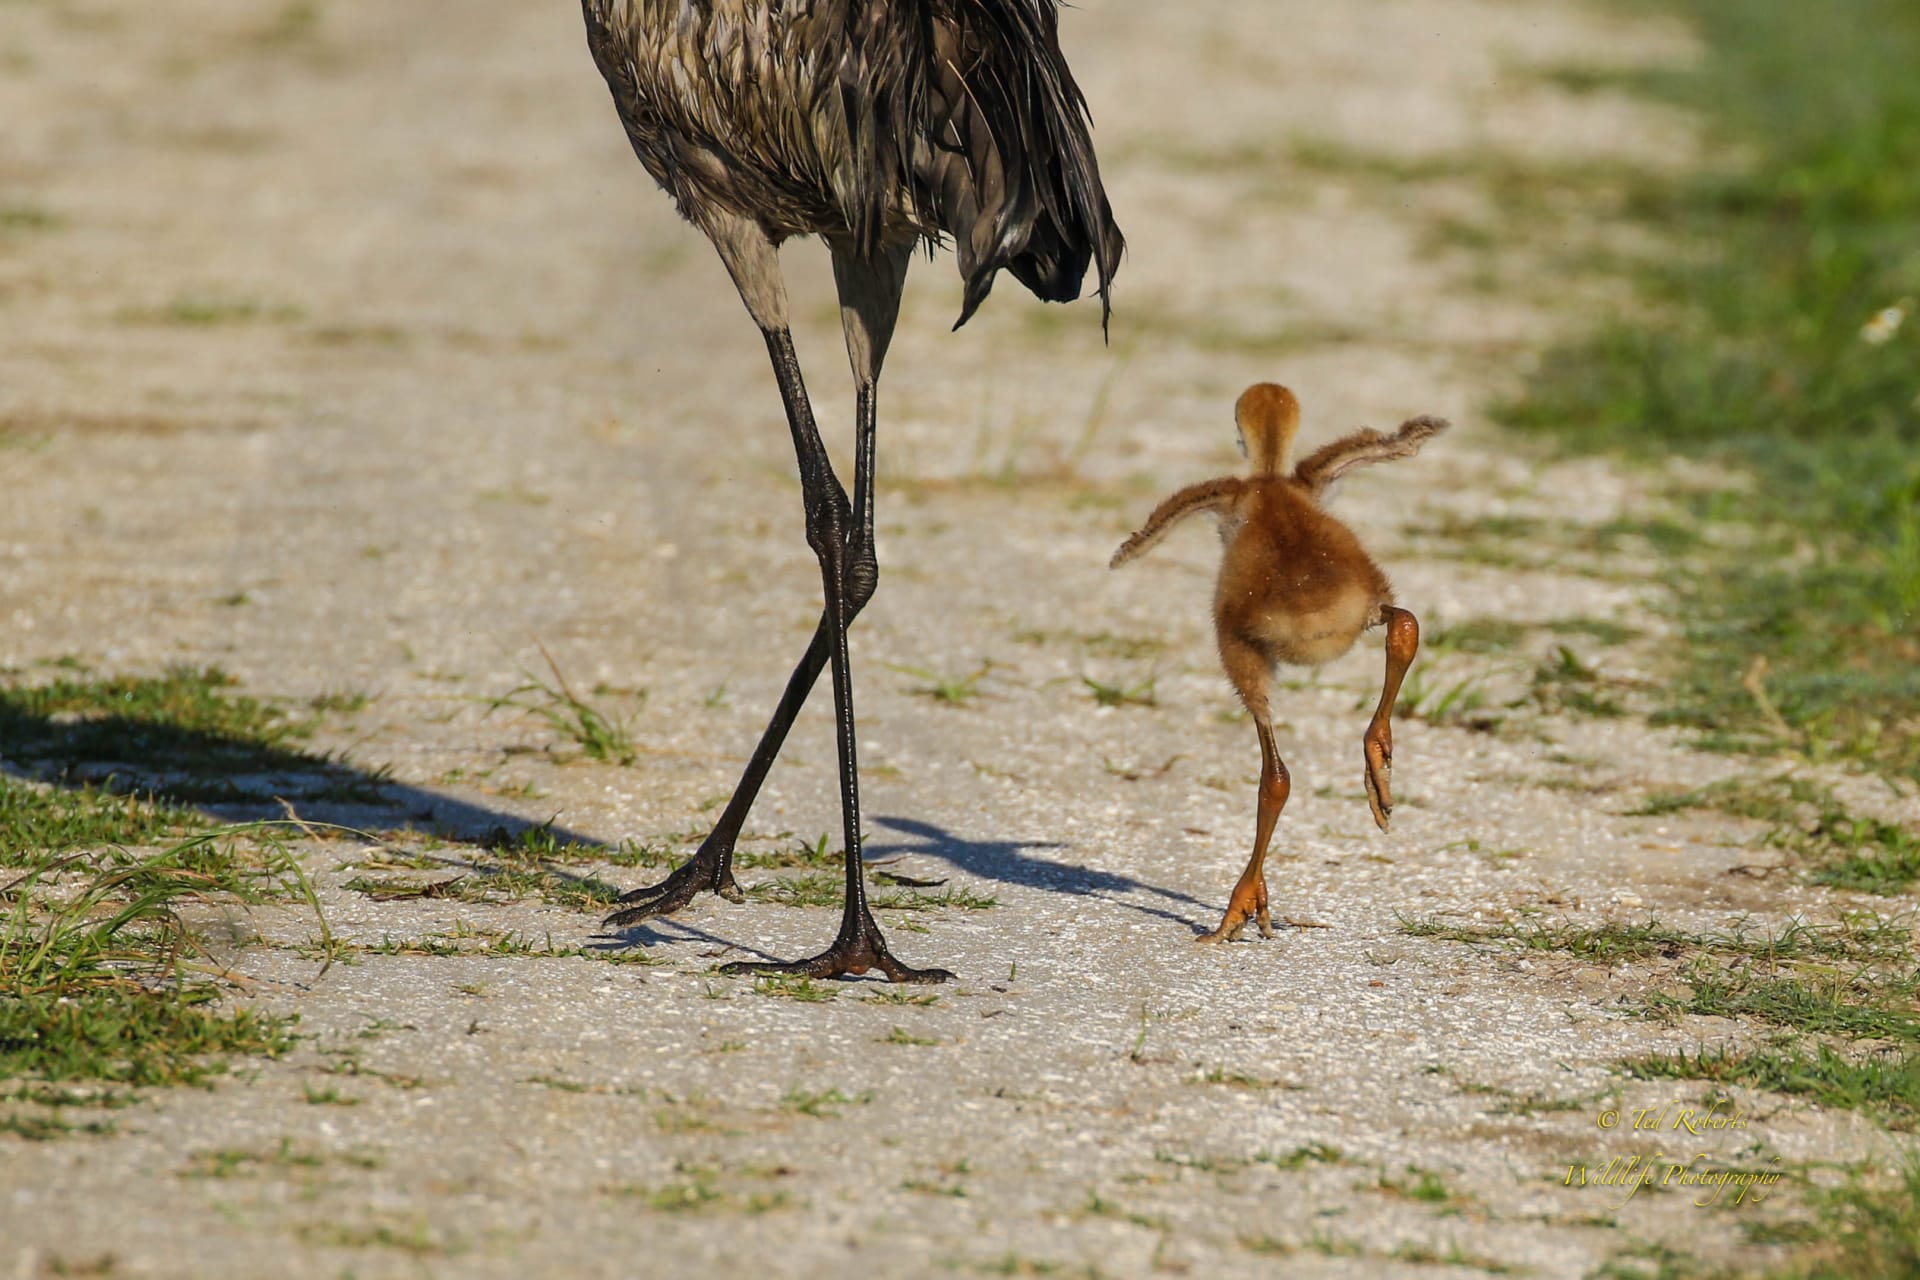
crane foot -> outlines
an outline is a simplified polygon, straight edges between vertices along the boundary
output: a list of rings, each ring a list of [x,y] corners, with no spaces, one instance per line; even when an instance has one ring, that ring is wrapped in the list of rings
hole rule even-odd
[[[731,902],[744,902],[744,895],[732,876],[730,851],[709,840],[694,855],[661,882],[623,894],[619,902],[636,904],[606,916],[603,923],[609,926],[626,926],[657,916],[669,915],[685,907],[701,891],[711,891]]]
[[[826,952],[812,958],[788,962],[735,962],[720,966],[720,972],[730,975],[783,975],[816,978],[856,976],[877,968],[891,982],[913,984],[936,984],[954,980],[955,974],[939,968],[918,969],[904,964],[891,954],[877,926],[850,934],[845,931]]]

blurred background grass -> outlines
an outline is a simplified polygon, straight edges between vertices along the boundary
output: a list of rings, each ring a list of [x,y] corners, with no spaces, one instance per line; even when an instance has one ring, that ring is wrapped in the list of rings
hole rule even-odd
[[[1624,210],[1674,249],[1637,262],[1640,308],[1548,353],[1522,396],[1500,410],[1506,423],[1581,448],[1660,459],[1683,454],[1728,472],[1732,488],[1703,487],[1686,499],[1701,522],[1701,547],[1673,567],[1687,639],[1664,717],[1703,730],[1706,745],[1845,758],[1894,774],[1920,778],[1920,452],[1920,326],[1913,314],[1920,290],[1920,7],[1907,0],[1743,0],[1621,0],[1635,10],[1680,15],[1698,30],[1703,57],[1686,68],[1620,72],[1568,71],[1566,81],[1633,90],[1697,111],[1707,125],[1711,164],[1685,177],[1633,181]]]

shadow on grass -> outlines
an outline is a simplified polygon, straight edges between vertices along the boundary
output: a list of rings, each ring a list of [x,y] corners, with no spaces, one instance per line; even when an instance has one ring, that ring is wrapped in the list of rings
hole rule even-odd
[[[306,718],[232,690],[233,680],[217,669],[176,668],[159,677],[64,676],[49,683],[0,687],[0,865],[35,860],[94,845],[158,843],[209,824],[288,818],[360,828],[414,827],[454,840],[496,847],[524,841],[535,830],[558,844],[602,848],[603,844],[555,827],[395,781],[382,769],[366,769],[304,748],[320,723],[320,711]]]

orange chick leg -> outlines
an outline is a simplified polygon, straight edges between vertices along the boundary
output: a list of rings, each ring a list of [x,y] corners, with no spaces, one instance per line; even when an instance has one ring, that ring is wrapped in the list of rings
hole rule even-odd
[[[1209,943],[1237,940],[1249,918],[1254,919],[1262,937],[1272,937],[1267,889],[1263,871],[1264,860],[1275,824],[1290,794],[1290,776],[1275,747],[1270,727],[1263,717],[1256,720],[1262,752],[1262,769],[1259,787],[1256,837],[1251,857],[1233,891],[1219,927],[1198,940]]]
[[[1392,809],[1391,784],[1393,752],[1391,718],[1404,677],[1418,650],[1419,630],[1417,620],[1411,612],[1392,606],[1383,606],[1383,615],[1387,625],[1385,677],[1381,697],[1363,739],[1366,769],[1365,782],[1369,803],[1376,823],[1383,831],[1388,829]]]

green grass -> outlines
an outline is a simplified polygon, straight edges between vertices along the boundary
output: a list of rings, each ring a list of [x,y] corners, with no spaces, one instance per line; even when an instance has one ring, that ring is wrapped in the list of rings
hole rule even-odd
[[[456,1256],[467,1251],[471,1246],[462,1238],[438,1231],[423,1219],[406,1223],[376,1222],[349,1224],[333,1221],[302,1223],[295,1231],[302,1243],[317,1247],[357,1249],[389,1249],[421,1258],[432,1256]]]
[[[1406,1165],[1403,1177],[1389,1176],[1383,1169],[1378,1175],[1372,1188],[1386,1194],[1427,1204],[1447,1204],[1460,1198],[1446,1186],[1444,1180],[1438,1173],[1412,1165]]]
[[[1654,958],[1678,959],[1706,954],[1752,960],[1806,960],[1899,961],[1909,956],[1909,929],[1903,921],[1862,916],[1847,918],[1829,927],[1793,921],[1777,932],[1752,932],[1741,926],[1718,932],[1688,932],[1651,920],[1639,923],[1610,922],[1584,927],[1565,922],[1528,921],[1470,925],[1451,924],[1436,918],[1401,918],[1401,931],[1409,936],[1483,945],[1502,942],[1522,950],[1560,952],[1603,963]]]
[[[258,750],[271,750],[312,735],[313,722],[290,719],[285,712],[251,697],[230,692],[237,682],[218,667],[193,668],[172,667],[159,677],[122,676],[102,677],[83,672],[38,683],[10,683],[0,694],[0,726],[12,751],[33,758],[122,760],[134,764],[182,767],[182,745],[174,735],[203,736],[199,757],[216,757],[240,744]]]
[[[969,1192],[961,1178],[972,1171],[971,1163],[966,1158],[943,1163],[937,1171],[943,1176],[939,1179],[906,1179],[901,1183],[902,1189],[920,1194],[960,1199],[968,1198]]]
[[[841,867],[844,862],[844,850],[829,848],[830,835],[823,832],[815,841],[795,840],[769,848],[736,848],[735,866],[744,869],[802,868],[816,870]]]
[[[640,1200],[655,1212],[675,1214],[725,1213],[754,1215],[802,1206],[790,1194],[782,1190],[752,1192],[743,1194],[718,1185],[716,1170],[690,1169],[684,1178],[658,1185],[628,1184],[606,1188],[609,1194]]]
[[[104,1081],[133,1087],[197,1083],[222,1072],[232,1056],[279,1056],[291,1048],[294,1017],[220,1007],[214,969],[198,962],[202,942],[180,917],[183,905],[210,900],[251,903],[298,898],[318,910],[310,886],[293,858],[254,827],[204,833],[153,856],[111,852],[70,855],[33,868],[0,887],[0,1076],[39,1082]]]
[[[1692,1016],[1735,1019],[1760,1034],[1758,1043],[1725,1042],[1687,1052],[1643,1056],[1620,1063],[1620,1070],[1634,1078],[1686,1080],[1747,1087],[1805,1098],[1826,1107],[1863,1111],[1895,1130],[1920,1128],[1920,973],[1915,968],[1910,919],[1862,915],[1821,927],[1797,921],[1771,933],[1737,925],[1721,931],[1687,932],[1654,922],[1581,926],[1559,921],[1457,926],[1436,920],[1402,921],[1402,930],[1414,936],[1570,955],[1595,964],[1637,963],[1653,975],[1632,1005],[1644,1016],[1666,1020]]]
[[[1290,1087],[1277,1080],[1260,1077],[1247,1072],[1227,1068],[1222,1065],[1197,1071],[1192,1078],[1195,1083],[1224,1085],[1231,1088],[1255,1091]]]
[[[909,692],[952,706],[962,705],[980,696],[979,683],[993,668],[992,660],[986,660],[971,672],[961,676],[938,672],[927,668],[894,664],[886,664],[894,671],[914,677],[922,683],[910,687]]]
[[[268,323],[290,323],[302,319],[305,313],[301,307],[267,302],[256,298],[209,293],[180,295],[159,306],[123,309],[116,317],[122,323],[132,325],[156,325],[201,328]]]
[[[1681,972],[1688,989],[1682,996],[1655,992],[1644,997],[1641,1008],[1652,1017],[1675,1018],[1684,1015],[1743,1019],[1806,1034],[1920,1045],[1920,1017],[1913,1013],[1914,981],[1863,972],[1848,974],[1814,970],[1802,976],[1751,964],[1727,966],[1695,962]]]
[[[1788,1038],[1781,1043],[1751,1048],[1705,1047],[1695,1051],[1647,1056],[1626,1061],[1621,1069],[1636,1079],[1698,1081],[1742,1086],[1803,1098],[1824,1107],[1864,1112],[1903,1132],[1920,1127],[1920,1058],[1908,1051],[1846,1053],[1824,1044],[1805,1045]]]
[[[1699,566],[1676,563],[1670,575],[1688,642],[1663,715],[1716,747],[1848,759],[1918,778],[1920,774],[1920,431],[1920,325],[1910,313],[1896,326],[1888,307],[1913,312],[1920,276],[1911,233],[1920,215],[1920,10],[1902,0],[1753,0],[1735,7],[1706,0],[1637,0],[1635,7],[1681,16],[1698,31],[1699,63],[1625,78],[1628,87],[1699,111],[1710,132],[1708,155],[1742,157],[1671,178],[1640,178],[1625,208],[1674,249],[1638,265],[1643,306],[1550,354],[1504,420],[1576,447],[1660,458],[1681,452],[1753,480],[1752,496],[1718,490],[1692,496],[1692,516],[1724,531]]]
[[[1167,642],[1157,637],[1119,634],[1104,630],[1099,632],[1081,634],[1074,637],[1078,644],[1093,656],[1108,657],[1126,660],[1148,660],[1158,657],[1167,648]]]
[[[1895,1171],[1892,1178],[1878,1181],[1856,1174],[1840,1187],[1815,1191],[1812,1197],[1818,1226],[1824,1229],[1825,1240],[1786,1271],[1781,1280],[1875,1280],[1879,1277],[1920,1275],[1920,1161],[1910,1157],[1904,1167]]]
[[[104,845],[152,845],[206,825],[199,813],[147,797],[114,794],[86,783],[73,791],[26,783],[0,775],[0,866],[42,865],[75,848],[92,848]]]
[[[380,1162],[375,1158],[363,1155],[328,1156],[312,1151],[295,1149],[291,1139],[282,1138],[277,1147],[264,1151],[241,1148],[212,1149],[195,1153],[176,1174],[182,1178],[222,1180],[270,1172],[309,1172],[323,1169],[330,1163],[338,1162],[362,1169],[376,1169]]]
[[[708,1180],[695,1178],[667,1184],[647,1192],[645,1198],[649,1206],[657,1211],[673,1213],[697,1212],[717,1207],[724,1197]]]
[[[1688,1252],[1657,1241],[1632,1240],[1615,1250],[1605,1263],[1587,1275],[1584,1280],[1758,1280],[1758,1273],[1748,1269],[1737,1270],[1709,1265]]]
[[[1121,681],[1111,682],[1102,681],[1083,674],[1081,680],[1098,705],[1105,707],[1122,707],[1131,706],[1154,707],[1158,705],[1155,690],[1157,675],[1150,672],[1145,678],[1132,682]]]
[[[541,645],[541,652],[552,675],[552,684],[524,670],[525,681],[505,694],[484,700],[491,710],[511,708],[526,712],[545,722],[556,734],[575,743],[586,758],[626,766],[635,763],[639,754],[625,720],[581,698],[571,688],[550,653]],[[646,690],[623,691],[644,703]]]
[[[1149,660],[1160,656],[1167,649],[1167,642],[1157,637],[1140,635],[1124,635],[1105,630],[1096,632],[1049,631],[1044,629],[1016,624],[1011,633],[1015,642],[1039,647],[1057,643],[1070,643],[1078,646],[1093,656],[1131,660]]]
[[[314,0],[291,0],[281,6],[272,18],[254,34],[255,43],[264,47],[282,47],[303,45],[316,39],[323,23],[324,6]]]
[[[657,965],[663,962],[642,952],[556,945],[550,933],[539,941],[517,931],[477,927],[458,919],[449,931],[412,938],[398,938],[384,934],[378,943],[342,946],[337,958],[364,955],[429,957],[508,956],[524,958],[553,958],[586,959],[616,965]],[[465,990],[464,994],[485,994],[481,991]]]
[[[1523,1274],[1527,1269],[1504,1263],[1490,1257],[1467,1252],[1455,1241],[1449,1241],[1444,1249],[1407,1242],[1395,1248],[1389,1256],[1395,1261],[1417,1265],[1460,1267],[1491,1275],[1508,1275]]]
[[[781,1101],[780,1108],[791,1113],[820,1119],[837,1118],[845,1106],[868,1104],[872,1099],[870,1092],[850,1096],[837,1088],[815,1091],[796,1085],[790,1088]]]
[[[838,993],[836,987],[815,981],[808,977],[783,974],[767,974],[754,979],[753,989],[758,994],[805,1003],[822,1003],[836,1000]]]
[[[1787,773],[1770,778],[1738,778],[1687,791],[1656,793],[1633,813],[1649,816],[1697,808],[1734,814],[1771,824],[1761,841],[1794,857],[1814,883],[1885,896],[1903,893],[1920,879],[1920,835],[1902,825],[1848,811],[1828,789]]]
[[[1533,702],[1545,711],[1579,714],[1610,718],[1625,715],[1625,708],[1606,691],[1611,683],[1598,669],[1583,660],[1566,644],[1557,644],[1552,655],[1538,665],[1533,674],[1530,695]]]
[[[45,1142],[81,1134],[93,1136],[109,1136],[117,1131],[117,1124],[111,1120],[90,1121],[76,1124],[65,1120],[57,1115],[44,1113],[21,1114],[0,1116],[0,1133],[31,1142]]]
[[[1424,638],[1423,646],[1430,655],[1457,652],[1479,654],[1501,654],[1517,648],[1533,629],[1526,624],[1498,617],[1474,617],[1434,630]]]
[[[554,829],[554,819],[544,823],[523,827],[516,831],[497,826],[482,842],[482,847],[498,856],[503,864],[534,866],[547,864],[568,865],[604,863],[617,866],[653,868],[672,865],[675,861],[670,844],[628,839],[613,847],[562,838]],[[410,869],[429,870],[447,866],[444,860],[387,856],[387,865],[360,864],[366,870]]]
[[[451,877],[435,880],[357,876],[341,886],[377,901],[420,899],[457,901],[468,903],[504,903],[535,899],[572,910],[600,912],[618,902],[622,890],[600,880],[543,867],[519,867],[506,863],[488,865],[476,859],[473,869]]]
[[[1255,1155],[1254,1160],[1282,1170],[1299,1170],[1311,1164],[1345,1164],[1345,1157],[1339,1149],[1323,1143],[1316,1142],[1298,1147],[1283,1155],[1277,1155],[1263,1151]]]
[[[455,856],[424,857],[385,848],[373,856],[341,867],[369,871],[442,871],[438,879],[358,874],[342,886],[378,901],[420,899],[483,903],[501,903],[534,899],[573,910],[599,912],[617,902],[622,891],[590,874],[567,869],[576,865],[599,862],[625,866],[655,866],[669,859],[664,849],[628,841],[613,849],[562,839],[548,822],[511,832],[499,827],[477,847],[461,846]],[[525,954],[555,954],[549,942],[547,951]]]
[[[795,907],[838,907],[844,904],[845,883],[842,875],[834,872],[808,871],[796,875],[776,877],[756,883],[746,889],[747,896],[755,900]],[[999,905],[994,896],[959,887],[945,886],[934,892],[905,886],[873,889],[869,893],[869,905],[876,910],[924,911],[945,909],[986,910]]]
[[[159,994],[122,990],[95,990],[78,999],[41,996],[9,997],[0,1009],[0,1072],[31,1072],[48,1079],[104,1079],[135,1086],[194,1084],[225,1071],[227,1056],[279,1057],[292,1047],[291,1019],[259,1015],[247,1010],[224,1012],[211,1005],[216,994],[202,987]]]
[[[1468,728],[1480,731],[1493,731],[1502,724],[1503,716],[1497,711],[1488,709],[1483,674],[1477,674],[1455,679],[1436,678],[1431,673],[1431,667],[1417,664],[1407,673],[1397,709],[1400,715],[1434,724]]]
[[[0,204],[0,233],[13,232],[48,231],[59,229],[65,225],[65,219],[59,214],[45,207],[33,203],[16,202]]]
[[[1624,644],[1643,634],[1639,629],[1607,619],[1580,617],[1569,617],[1553,620],[1545,624],[1546,630],[1558,634],[1583,636],[1602,646],[1614,646]]]

